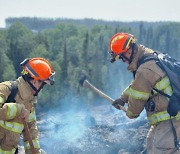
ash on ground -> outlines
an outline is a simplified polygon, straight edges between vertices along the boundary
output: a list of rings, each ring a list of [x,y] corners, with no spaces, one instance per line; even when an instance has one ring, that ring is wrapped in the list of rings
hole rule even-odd
[[[131,120],[127,118],[123,111],[119,111],[108,105],[100,105],[87,110],[73,111],[60,112],[41,115],[38,122],[38,126],[40,134],[40,140],[41,148],[46,151],[47,154],[146,154],[146,137],[149,127],[147,123],[146,116],[142,114],[139,118]]]

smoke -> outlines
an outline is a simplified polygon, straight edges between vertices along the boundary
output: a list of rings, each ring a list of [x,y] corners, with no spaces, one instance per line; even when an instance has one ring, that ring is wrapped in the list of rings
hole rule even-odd
[[[70,112],[68,112],[61,115],[62,114],[54,114],[58,120],[48,121],[50,122],[46,123],[46,126],[48,126],[47,132],[45,132],[45,136],[43,137],[42,138],[42,142],[43,149],[49,153],[56,153],[60,152],[66,147],[80,146],[79,145],[75,143],[78,142],[78,139],[81,139],[86,129],[86,127],[82,118],[83,118],[82,115]]]
[[[116,99],[117,98],[119,97],[122,92],[131,82],[133,78],[133,77],[132,73],[128,72],[126,67],[128,66],[128,65],[120,61],[117,61],[112,64],[111,63],[108,65],[108,69],[109,71],[107,75],[107,82],[108,82],[107,84],[108,86],[106,90],[105,90],[111,97]]]
[[[40,144],[42,149],[46,151],[47,154],[61,153],[64,154],[100,154],[98,153],[107,154],[116,154],[121,149],[123,149],[131,154],[130,151],[134,151],[138,146],[142,147],[142,142],[144,141],[139,141],[138,136],[134,135],[137,129],[145,123],[140,117],[138,121],[128,119],[122,111],[117,110],[111,106],[112,105],[104,101],[104,105],[94,106],[86,106],[86,100],[84,99],[78,98],[72,95],[68,95],[67,97],[59,101],[60,107],[52,111],[46,112],[38,116],[38,124],[40,135]],[[131,145],[131,148],[126,146],[127,144]],[[133,136],[137,138],[132,139]],[[145,138],[145,135],[142,137]]]
[[[144,149],[144,140],[147,133],[146,126],[141,128],[146,122],[145,115],[144,111],[141,115],[137,120],[132,120],[128,119],[123,111],[120,111],[112,107],[110,103],[102,99],[94,100],[90,105],[88,100],[82,96],[78,97],[68,91],[68,95],[59,101],[59,107],[55,109],[49,111],[45,111],[38,115],[38,126],[40,134],[40,142],[41,148],[45,150],[49,154],[61,153],[64,154],[100,154],[117,154],[120,150],[120,153],[124,153],[135,154],[134,151],[137,151],[137,153],[141,153]],[[105,92],[114,98],[118,98],[120,93],[128,84],[133,77],[125,77],[121,74],[126,74],[118,70],[120,65],[116,65],[110,72],[109,77],[111,77],[108,81],[109,88]],[[136,132],[140,131],[140,137]]]
[[[82,139],[86,132],[89,128],[95,125],[95,120],[93,116],[91,114],[90,109],[85,106],[86,105],[83,99],[78,98],[69,94],[63,99],[59,101],[59,108],[53,109],[53,111],[45,112],[42,114],[38,116],[38,125],[39,129],[42,148],[49,153],[53,153],[65,151],[62,153],[68,153],[69,148],[70,149],[74,149],[71,147],[80,148],[81,148],[81,144],[77,144],[80,139]]]

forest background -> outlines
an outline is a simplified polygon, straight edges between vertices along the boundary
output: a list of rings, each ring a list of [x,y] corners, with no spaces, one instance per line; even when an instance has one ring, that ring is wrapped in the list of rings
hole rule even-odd
[[[7,80],[14,80],[21,75],[21,71],[20,62],[26,58],[35,57],[42,57],[50,60],[56,72],[55,83],[52,88],[47,86],[39,95],[38,100],[37,109],[46,110],[64,106],[60,101],[68,97],[68,102],[72,103],[75,98],[86,99],[81,103],[86,106],[97,105],[99,97],[90,91],[79,87],[79,80],[82,74],[86,74],[88,79],[92,83],[98,88],[107,93],[114,98],[117,98],[125,87],[129,84],[132,79],[132,74],[126,71],[126,67],[123,63],[119,62],[111,64],[109,55],[108,54],[108,43],[112,35],[118,32],[127,32],[133,34],[138,39],[138,44],[142,44],[155,50],[167,53],[178,60],[180,56],[180,22],[118,22],[89,19],[82,19],[82,20],[58,18],[57,19],[37,18],[21,17],[23,18],[6,18],[6,28],[0,28],[0,82]]]

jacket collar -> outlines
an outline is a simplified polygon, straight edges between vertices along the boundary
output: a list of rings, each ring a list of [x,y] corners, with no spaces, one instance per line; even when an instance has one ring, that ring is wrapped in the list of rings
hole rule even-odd
[[[21,99],[30,99],[30,100],[34,98],[34,96],[32,92],[32,90],[29,84],[21,77],[20,76],[17,80],[18,85],[18,89],[21,97],[23,98]]]
[[[134,56],[132,62],[129,64],[128,69],[129,71],[133,72],[137,70],[137,68],[138,62],[141,57],[146,54],[153,53],[155,52],[151,49],[147,48],[146,49],[143,45],[139,45],[137,50],[135,50]]]

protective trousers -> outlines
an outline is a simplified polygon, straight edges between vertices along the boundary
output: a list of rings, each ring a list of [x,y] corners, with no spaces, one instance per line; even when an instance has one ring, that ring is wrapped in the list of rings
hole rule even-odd
[[[147,138],[147,150],[148,154],[180,154],[180,153],[175,146],[174,141],[174,137],[170,120],[165,121],[161,122],[156,125],[151,126],[151,127],[148,133]],[[172,120],[177,133],[178,140],[180,140],[180,120],[176,120],[176,118],[172,119]]]

